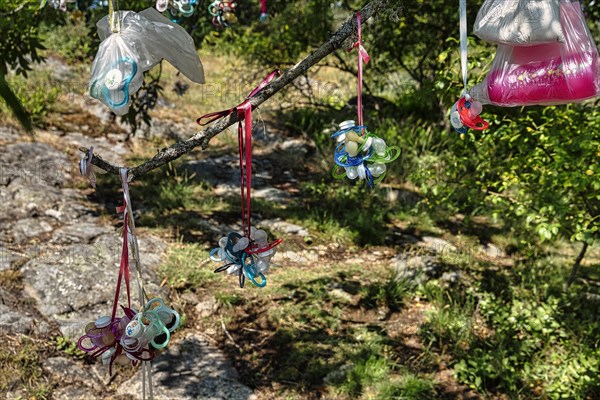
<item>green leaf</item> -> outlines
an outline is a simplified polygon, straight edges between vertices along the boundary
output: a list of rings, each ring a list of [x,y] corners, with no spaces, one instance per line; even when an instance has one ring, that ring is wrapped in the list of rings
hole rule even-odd
[[[30,114],[25,109],[19,100],[6,81],[4,76],[0,74],[0,96],[7,104],[23,127],[25,128],[27,132],[32,133],[33,129],[33,126]]]

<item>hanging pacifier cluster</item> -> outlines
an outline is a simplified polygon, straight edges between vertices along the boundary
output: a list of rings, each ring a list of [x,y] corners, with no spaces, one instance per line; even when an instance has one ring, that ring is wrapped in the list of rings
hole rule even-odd
[[[276,251],[276,246],[283,240],[279,239],[271,243],[268,242],[268,235],[264,230],[251,227],[249,236],[243,236],[236,232],[231,232],[219,240],[219,246],[211,251],[210,256],[211,261],[220,262],[224,264],[216,269],[215,273],[222,272],[226,272],[232,275],[238,275],[240,287],[243,287],[246,279],[248,279],[255,285],[263,288],[266,284],[266,278],[264,274],[268,272],[271,260]]]
[[[229,27],[233,24],[237,23],[238,20],[236,14],[235,16],[235,11],[237,7],[237,3],[234,1],[228,1],[214,0],[208,7],[208,11],[212,18],[212,22],[214,26],[219,27]]]
[[[367,127],[363,125],[362,100],[362,75],[363,63],[368,63],[370,58],[366,50],[362,45],[361,20],[360,12],[357,12],[357,26],[358,40],[349,51],[358,48],[358,94],[357,98],[358,114],[358,126],[353,119],[340,123],[338,131],[330,136],[336,138],[338,143],[335,150],[334,157],[335,164],[332,170],[332,174],[337,180],[346,177],[352,180],[358,178],[366,181],[369,187],[373,188],[375,184],[379,183],[384,179],[387,169],[386,165],[396,160],[400,154],[400,149],[396,146],[387,146],[384,140],[367,131]]]
[[[67,10],[67,3],[74,3],[77,1],[75,0],[47,0],[47,2],[45,0],[42,4],[42,8],[46,3],[51,6],[55,9],[59,9],[61,11],[66,12]]]
[[[142,362],[143,393],[145,399],[146,381],[147,374],[150,391],[150,398],[152,391],[150,361],[155,358],[157,350],[163,349],[169,344],[171,333],[180,326],[180,315],[160,298],[154,298],[145,302],[146,295],[143,287],[142,274],[137,240],[127,181],[127,171],[124,167],[120,172],[123,191],[123,206],[118,208],[116,212],[123,213],[123,236],[120,266],[111,315],[101,317],[86,325],[85,332],[78,340],[78,347],[93,358],[100,358],[103,364],[109,366],[109,373],[112,374],[112,365],[136,365]],[[131,244],[134,263],[136,267],[140,309],[136,310],[131,305],[129,248]],[[125,284],[127,306],[121,306],[122,315],[117,315],[121,287],[123,280]],[[87,154],[81,164],[85,163],[92,154]]]
[[[147,303],[139,313],[135,309],[123,307],[124,315],[117,317],[103,316],[94,321],[87,324],[85,328],[85,334],[78,340],[78,347],[83,351],[90,354],[94,358],[100,357],[104,365],[110,365],[114,363],[118,365],[136,365],[141,361],[151,361],[156,355],[155,351],[163,349],[167,346],[170,340],[170,334],[180,326],[180,316],[176,311],[165,305],[163,300],[159,298],[154,298]]]
[[[162,13],[168,10],[172,21],[176,22],[180,21],[182,17],[188,18],[193,15],[195,11],[195,7],[197,4],[197,0],[156,0],[156,9]]]
[[[387,146],[384,140],[367,131],[367,127],[361,125],[357,126],[353,120],[343,121],[339,126],[340,130],[332,134],[332,138],[337,138],[338,144],[335,151],[334,160],[336,164],[331,172],[336,179],[343,179],[345,176],[352,180],[358,178],[366,181],[371,188],[376,184],[381,182],[384,178],[387,170],[386,164],[390,163],[396,160],[400,154],[400,149],[396,146]]]
[[[258,287],[264,287],[267,283],[265,274],[269,269],[271,260],[275,253],[275,247],[283,241],[278,239],[270,243],[266,232],[251,226],[251,189],[252,167],[252,111],[253,107],[250,100],[257,94],[270,82],[279,75],[279,70],[275,70],[268,75],[249,95],[244,102],[233,108],[204,115],[197,120],[198,124],[205,125],[236,112],[239,123],[238,128],[239,156],[242,219],[243,235],[232,231],[219,240],[219,246],[211,251],[210,256],[211,260],[224,263],[214,271],[216,272],[226,272],[238,275],[240,287],[244,286],[245,280],[248,279]],[[206,122],[201,121],[206,118]]]
[[[453,105],[450,116],[450,122],[454,129],[459,133],[463,134],[467,133],[469,128],[480,131],[489,128],[489,124],[479,116],[483,108],[481,103],[472,99],[467,92],[468,63],[467,20],[466,0],[459,0],[460,16],[460,43],[461,69],[464,88],[463,96]]]

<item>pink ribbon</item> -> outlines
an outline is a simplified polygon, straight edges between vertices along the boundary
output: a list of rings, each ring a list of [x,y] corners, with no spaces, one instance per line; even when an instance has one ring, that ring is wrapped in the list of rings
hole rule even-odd
[[[370,57],[365,49],[362,44],[361,21],[361,15],[359,10],[356,14],[357,18],[357,26],[358,40],[352,46],[348,51],[352,51],[354,48],[358,47],[358,96],[357,104],[358,110],[358,125],[363,126],[362,94],[363,77],[363,63],[366,64],[370,61]],[[364,131],[362,133],[364,136]]]
[[[249,101],[272,81],[276,77],[280,75],[280,71],[276,69],[266,76],[263,80],[248,96],[242,103],[233,108],[204,115],[197,119],[197,123],[202,126],[206,125],[216,120],[237,112],[238,124],[239,157],[240,173],[240,181],[242,201],[242,225],[245,236],[249,237],[250,233],[251,184],[252,170],[252,111],[255,107]],[[207,121],[202,122],[206,117]]]

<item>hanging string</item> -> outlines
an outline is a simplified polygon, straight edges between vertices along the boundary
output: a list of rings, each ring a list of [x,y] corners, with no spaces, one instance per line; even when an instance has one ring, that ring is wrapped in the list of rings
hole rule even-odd
[[[111,317],[111,321],[114,321],[116,317],[116,313],[118,305],[120,292],[121,288],[121,284],[123,279],[125,280],[125,284],[127,296],[127,300],[128,308],[131,308],[130,289],[130,278],[129,263],[128,240],[128,229],[126,221],[126,215],[124,219],[123,234],[122,253],[121,255],[120,268],[118,276],[118,280],[116,289]],[[120,212],[119,209],[116,211]]]
[[[260,19],[262,22],[266,22],[267,18],[267,0],[261,0],[261,12]]]
[[[463,96],[467,96],[467,86],[468,64],[468,50],[467,27],[467,13],[466,0],[459,0],[460,26],[460,46],[461,68],[463,83],[464,87]]]
[[[121,28],[121,23],[120,19],[119,12],[118,13],[119,7],[118,0],[109,0],[109,4],[108,5],[109,9],[110,23],[111,31],[114,33],[119,33]]]
[[[251,188],[252,166],[252,111],[254,107],[249,101],[275,78],[280,75],[280,71],[276,69],[266,76],[263,80],[248,96],[240,105],[230,109],[207,114],[197,119],[197,123],[203,126],[236,112],[238,117],[238,134],[239,152],[240,182],[242,202],[242,224],[244,235],[250,238],[251,217]],[[203,119],[208,121],[202,122]]]
[[[135,222],[131,205],[127,176],[127,168],[120,168],[120,177],[122,185],[124,204],[122,208],[124,215],[124,249],[127,245],[127,238],[132,242],[134,265],[135,265],[137,274],[139,300],[140,306],[138,312],[143,312],[145,301],[149,299],[145,292],[143,283],[141,266],[139,252],[139,246],[135,229]],[[146,375],[147,375],[149,394],[149,399],[153,400],[153,394],[151,368],[151,361],[142,360],[142,398],[146,400]],[[127,257],[127,265],[129,261]]]
[[[244,130],[242,124],[238,124],[238,135],[240,166],[240,178],[242,205],[242,225],[245,236],[249,237],[250,233],[251,195],[252,159],[252,121],[251,104],[245,101],[238,109],[238,120],[244,119]]]
[[[358,90],[357,96],[358,118],[358,126],[363,126],[363,115],[362,98],[363,76],[363,63],[366,64],[370,61],[370,57],[365,49],[362,44],[361,19],[360,11],[356,12],[357,22],[357,35],[358,37],[357,42],[355,42],[349,50],[350,51],[358,47]],[[362,130],[362,134],[364,137],[364,130]]]

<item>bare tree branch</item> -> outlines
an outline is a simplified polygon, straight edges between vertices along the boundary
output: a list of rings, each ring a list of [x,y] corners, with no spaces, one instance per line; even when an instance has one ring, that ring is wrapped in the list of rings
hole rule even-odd
[[[357,27],[356,18],[352,16],[344,22],[340,28],[332,34],[331,38],[290,69],[268,85],[249,101],[253,106],[257,107],[307,71],[311,67],[327,56],[343,46],[345,40],[356,32]],[[210,127],[197,133],[186,141],[178,142],[166,148],[162,149],[152,158],[128,170],[128,180],[131,181],[143,175],[184,155],[200,145],[205,150],[210,140],[230,126],[238,122],[237,113],[233,113],[226,117],[219,120]],[[361,15],[364,21],[375,16],[388,5],[388,0],[373,0],[361,10]],[[117,175],[120,167],[111,164],[94,154],[91,163],[101,169]],[[80,151],[87,153],[88,149],[81,147]]]

